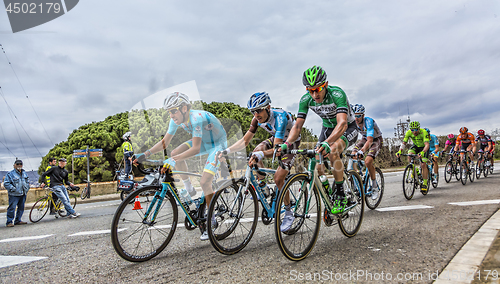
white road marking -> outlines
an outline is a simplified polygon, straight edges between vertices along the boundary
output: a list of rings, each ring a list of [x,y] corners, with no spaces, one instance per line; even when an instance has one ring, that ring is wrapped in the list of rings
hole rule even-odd
[[[434,208],[433,206],[421,205],[414,205],[410,206],[406,206],[392,207],[388,207],[375,209],[375,210],[380,211],[391,211],[406,210],[423,209],[427,209]]]
[[[498,200],[481,200],[475,201],[459,202],[455,202],[449,203],[447,204],[454,205],[462,206],[475,205],[492,204],[496,204],[500,203],[500,199],[496,199]]]
[[[0,242],[13,242],[18,241],[33,240],[45,238],[52,236],[54,235],[52,234],[48,235],[35,236],[25,237],[11,238],[0,240]]]
[[[67,236],[77,236],[90,235],[103,234],[107,234],[111,233],[111,230],[99,230],[97,231],[89,231],[81,232],[69,235]],[[119,232],[127,229],[128,228],[118,229]]]
[[[40,260],[48,258],[46,257],[42,257],[22,256],[1,256],[0,254],[0,268],[2,268],[10,266]]]

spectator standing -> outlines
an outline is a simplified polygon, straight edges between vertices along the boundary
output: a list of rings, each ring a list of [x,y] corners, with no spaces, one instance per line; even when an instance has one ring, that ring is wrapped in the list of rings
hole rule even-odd
[[[4,185],[8,192],[9,201],[9,205],[7,211],[7,218],[6,227],[12,227],[15,225],[23,225],[28,223],[21,220],[24,211],[24,207],[26,199],[27,193],[29,190],[29,178],[26,172],[23,168],[23,164],[22,160],[17,159],[14,164],[14,169],[6,174]],[[17,212],[15,211],[17,206]]]

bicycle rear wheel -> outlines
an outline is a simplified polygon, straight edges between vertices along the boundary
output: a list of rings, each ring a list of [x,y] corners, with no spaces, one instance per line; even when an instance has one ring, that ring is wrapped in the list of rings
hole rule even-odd
[[[403,191],[404,195],[407,200],[411,200],[414,194],[416,181],[417,176],[416,178],[414,171],[414,165],[410,164],[405,168],[403,176]]]
[[[454,171],[453,169],[453,165],[451,161],[448,161],[445,166],[444,173],[444,175],[446,183],[448,183],[450,182]]]
[[[111,238],[113,246],[118,255],[124,259],[133,262],[141,262],[149,260],[163,251],[170,241],[176,229],[178,218],[178,209],[174,198],[170,192],[167,192],[163,201],[159,207],[159,199],[156,203],[152,203],[154,199],[155,194],[161,192],[161,187],[157,186],[148,186],[135,191],[131,194],[120,204],[115,213],[112,221],[111,230]],[[155,220],[151,219],[157,209],[158,213]],[[145,213],[151,207],[150,213],[146,218]],[[137,197],[140,200],[129,203]]]
[[[234,254],[242,250],[250,241],[255,231],[258,222],[259,208],[257,201],[257,197],[253,187],[245,188],[246,182],[242,179],[220,187],[213,196],[208,212],[207,225],[209,238],[212,245],[218,252],[228,255]],[[216,225],[212,222],[215,217]]]
[[[282,190],[280,191],[276,207],[277,208],[275,226],[275,233],[281,252],[289,259],[295,261],[299,261],[305,258],[312,250],[317,240],[321,223],[321,207],[318,190],[314,184],[311,189],[308,173],[299,173],[290,176],[286,180]],[[281,225],[286,215],[284,208],[285,206],[285,198],[289,199],[289,204],[293,213],[293,221],[290,229],[284,232],[281,231]],[[309,197],[308,193],[311,193]]]
[[[483,171],[483,176],[486,178],[488,176],[490,168],[490,166],[486,167],[487,166],[484,166]]]
[[[339,226],[343,234],[348,237],[352,237],[356,235],[360,228],[363,219],[364,209],[364,203],[363,188],[361,178],[357,172],[352,170],[347,173],[347,179],[344,183],[344,187],[346,196],[357,203],[355,206],[348,211],[343,213],[340,221]]]
[[[376,168],[375,169],[376,179],[379,189],[379,194],[377,198],[373,199],[371,194],[369,195],[365,195],[365,202],[368,208],[372,209],[373,210],[377,208],[381,202],[384,191],[384,177],[382,172],[378,167]],[[367,185],[370,186],[372,182],[370,177],[368,176],[367,175],[368,182],[367,180]]]
[[[48,211],[49,207],[49,202],[52,202],[51,201],[48,196],[44,196],[37,200],[31,209],[30,212],[29,218],[32,223],[35,223],[39,221],[45,216]]]
[[[460,163],[460,179],[462,184],[465,185],[467,182],[468,177],[468,173],[467,166],[465,160]]]
[[[64,206],[64,205],[60,199],[58,199],[58,201],[56,203],[56,208],[58,208],[57,213],[62,217],[66,217],[68,214],[66,209]],[[73,209],[76,207],[77,199],[76,195],[71,195],[69,196],[70,200],[70,203]]]

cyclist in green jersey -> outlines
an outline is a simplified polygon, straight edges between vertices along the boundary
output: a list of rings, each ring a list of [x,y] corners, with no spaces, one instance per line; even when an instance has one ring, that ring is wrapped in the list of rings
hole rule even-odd
[[[286,141],[282,146],[283,151],[298,138],[306,118],[307,114],[310,109],[321,117],[323,121],[322,129],[316,149],[317,153],[321,153],[326,156],[329,152],[329,158],[333,166],[333,174],[335,181],[335,186],[333,194],[336,198],[332,212],[334,214],[343,212],[345,208],[351,205],[345,195],[343,184],[343,175],[344,167],[340,155],[346,148],[352,145],[356,142],[358,135],[358,131],[350,104],[345,93],[340,87],[328,85],[326,72],[319,66],[314,66],[305,71],[303,75],[303,83],[307,91],[300,99],[297,120],[292,129]],[[318,171],[320,175],[324,174],[323,165],[318,165]]]
[[[430,145],[430,141],[429,136],[425,129],[420,128],[420,123],[417,121],[413,121],[409,124],[410,128],[406,133],[403,142],[399,150],[395,155],[399,158],[407,143],[410,137],[414,145],[409,149],[408,154],[418,154],[422,161],[422,163],[427,163],[429,154]],[[426,166],[422,165],[423,183],[421,186],[421,191],[426,192],[428,188],[428,178],[429,174]],[[411,157],[408,157],[409,162]]]

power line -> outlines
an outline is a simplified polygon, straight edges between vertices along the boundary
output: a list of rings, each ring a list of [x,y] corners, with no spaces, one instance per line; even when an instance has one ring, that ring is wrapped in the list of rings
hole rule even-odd
[[[5,97],[2,89],[0,85],[0,94],[4,100],[9,110],[9,112],[11,115],[11,120],[13,115],[14,116],[21,127],[35,148],[38,152],[41,158],[42,157],[43,157],[41,153],[31,138],[28,133],[22,125],[12,109],[5,98]],[[27,158],[29,157],[27,153],[21,138],[17,129],[17,127],[15,127],[18,134],[20,140],[26,154]],[[15,126],[15,122],[13,120],[14,126]]]
[[[2,45],[0,43],[0,48],[1,48],[8,62],[8,63],[12,70],[20,85],[34,112],[36,116],[48,138],[50,142],[54,145],[55,145],[51,139],[42,122],[40,118],[32,104],[18,76],[14,69],[12,64],[5,51]]]

